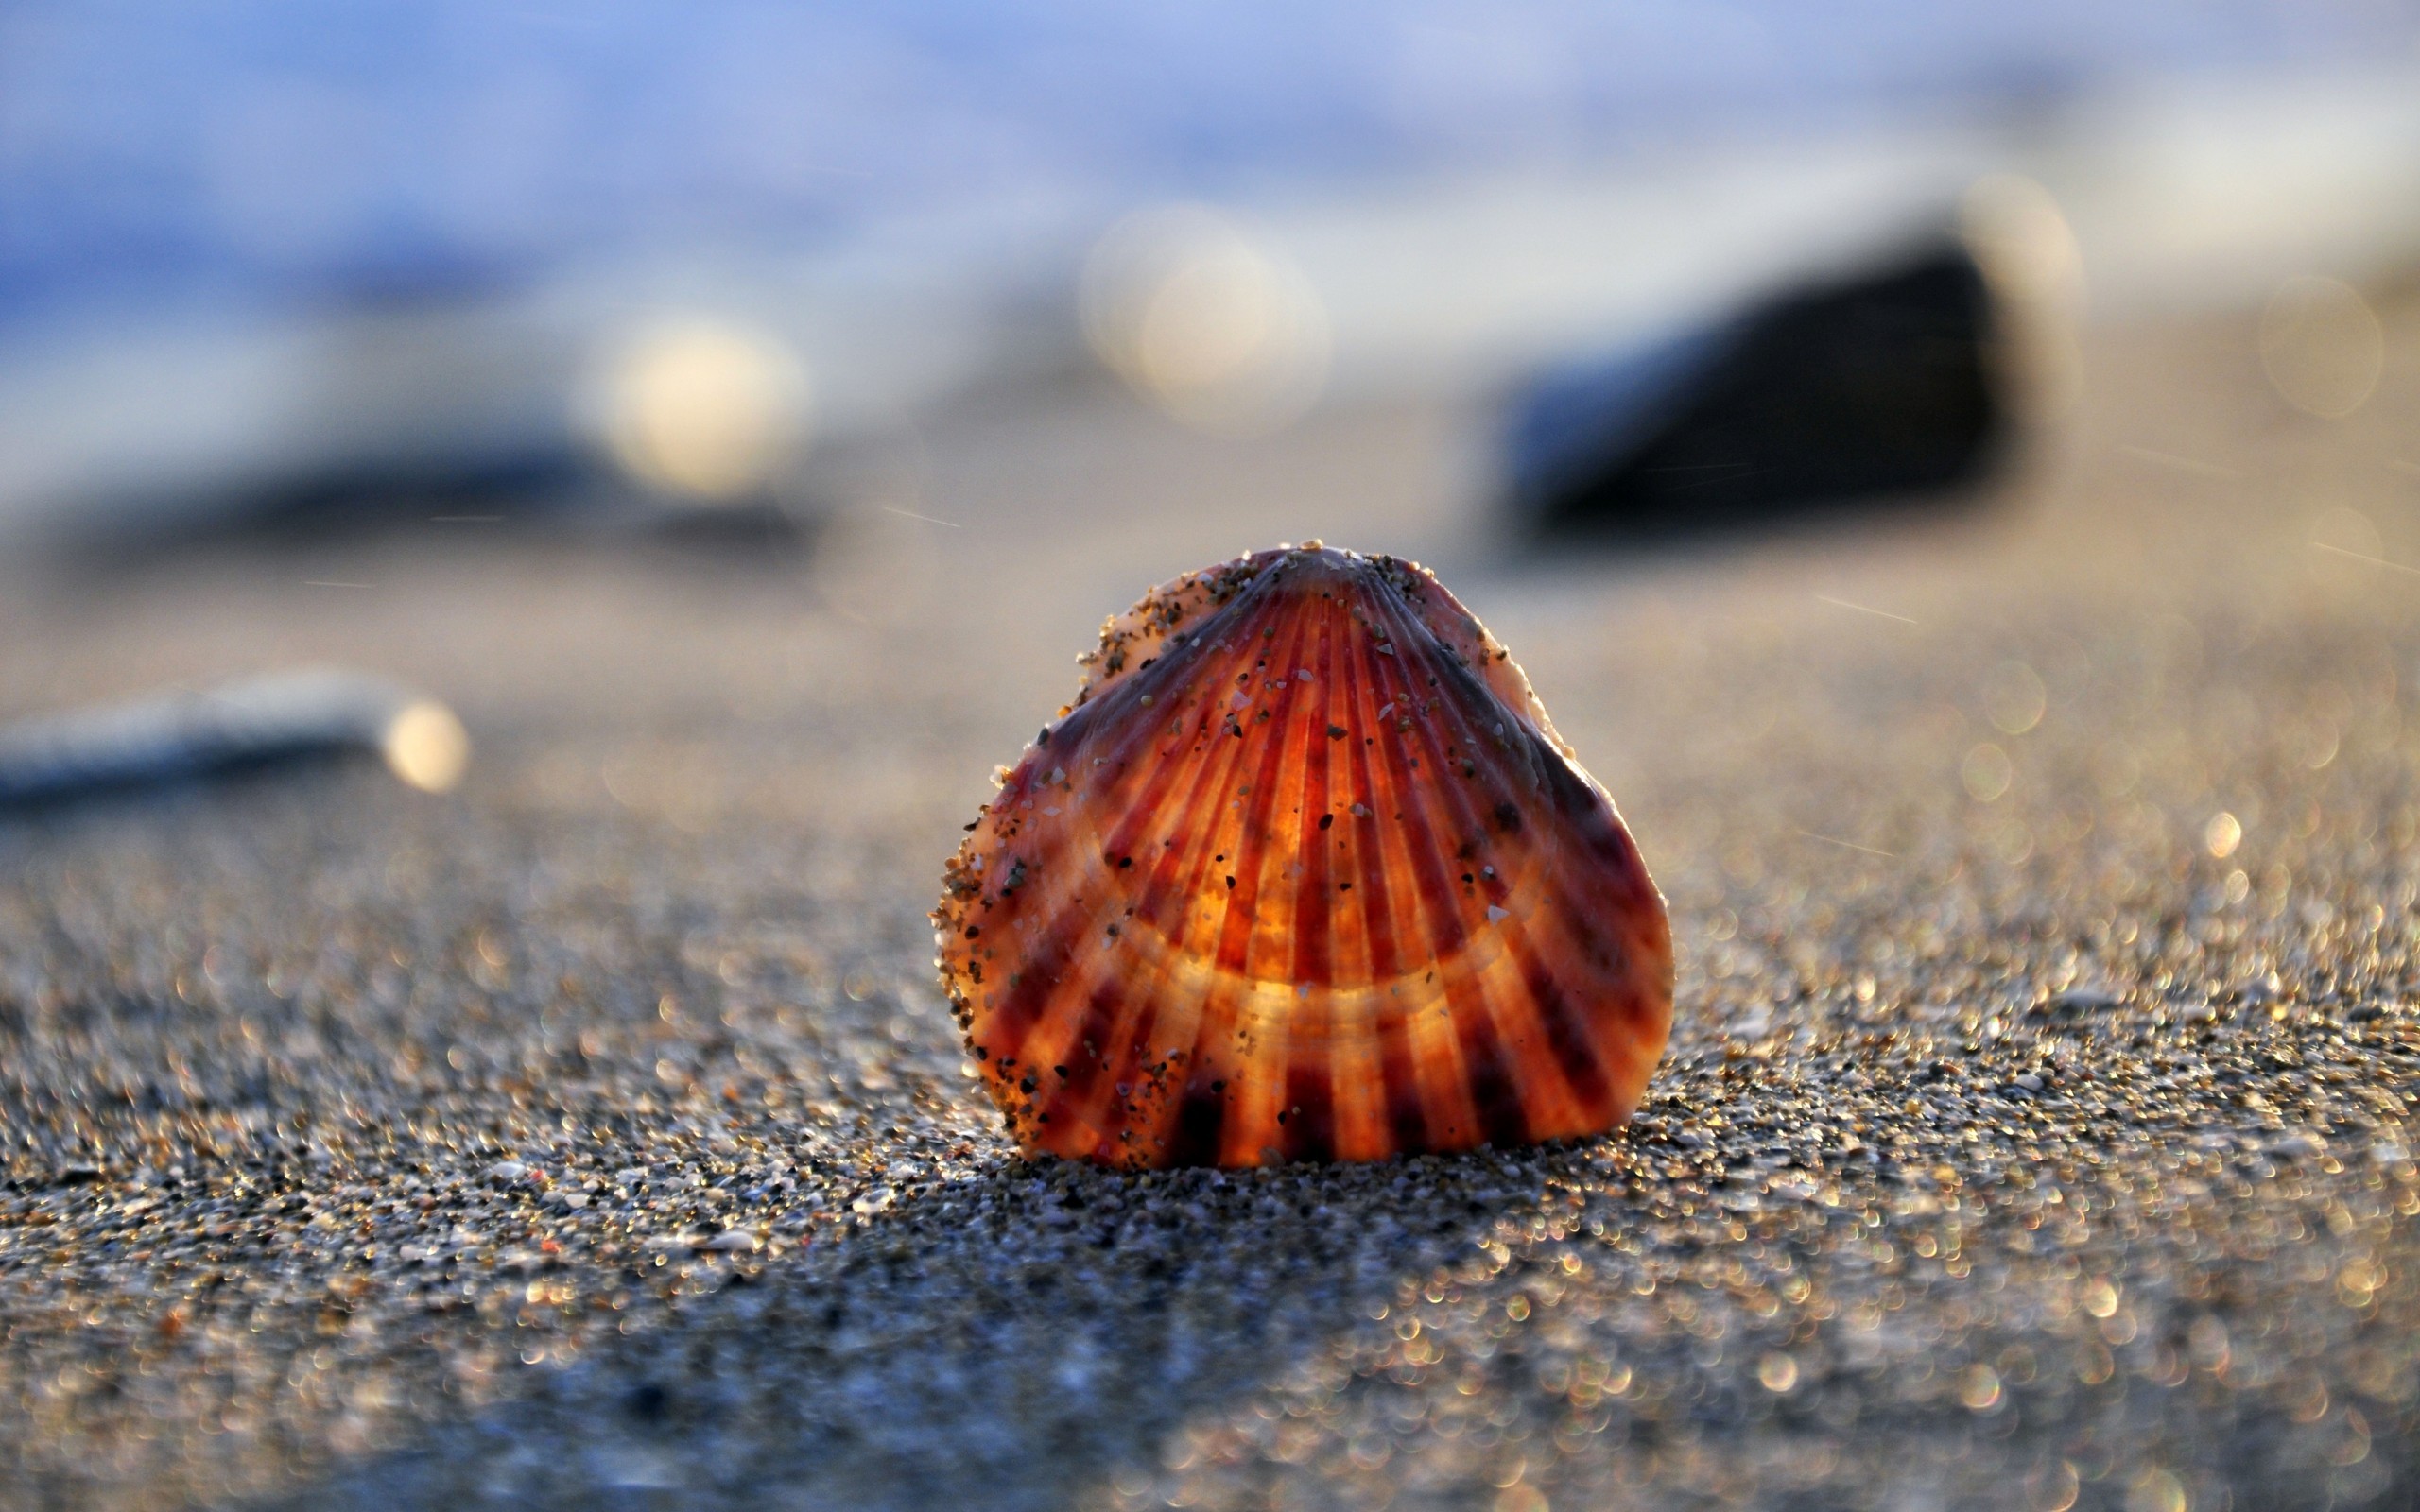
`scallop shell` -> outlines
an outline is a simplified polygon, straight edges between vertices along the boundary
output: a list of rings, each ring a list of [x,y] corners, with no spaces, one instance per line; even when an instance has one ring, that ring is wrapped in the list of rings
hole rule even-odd
[[[1251,555],[1169,582],[1106,625],[1077,698],[1028,747],[950,864],[936,920],[941,978],[988,1087],[1026,1150],[1135,1167],[1373,1158],[1596,1134],[1627,1119],[1667,1041],[1672,985],[1668,927],[1662,902],[1609,797],[1573,760],[1510,654],[1424,568],[1310,544]]]

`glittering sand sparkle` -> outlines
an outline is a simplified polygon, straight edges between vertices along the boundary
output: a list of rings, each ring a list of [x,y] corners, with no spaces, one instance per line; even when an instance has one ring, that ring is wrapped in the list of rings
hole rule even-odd
[[[1626,1132],[1551,1148],[1363,1165],[1137,1176],[1016,1160],[962,1060],[931,975],[924,911],[994,752],[1028,737],[1107,593],[1138,576],[1114,537],[1007,531],[1001,510],[1063,492],[1066,458],[1178,447],[1150,417],[1050,410],[1005,433],[935,442],[943,574],[906,575],[880,629],[817,610],[824,593],[471,559],[381,562],[378,595],[174,583],[78,613],[73,662],[43,600],[0,593],[0,686],[185,678],[292,643],[389,668],[459,708],[481,753],[448,797],[341,769],[13,822],[0,836],[0,1495],[9,1505],[1120,1507],[2299,1507],[2403,1504],[2411,1495],[2420,1358],[2414,912],[2420,607],[2389,577],[2310,552],[2266,498],[2142,500],[2142,465],[2113,450],[2000,539],[1796,546],[1781,559],[1643,569],[1555,595],[1466,561],[1456,584],[1523,655],[1566,737],[1600,764],[1669,899],[1681,967],[1672,1052]],[[1118,522],[1153,521],[1157,571],[1311,532],[1390,542],[1451,568],[1451,523],[1406,513],[1451,427],[1418,414],[1324,421],[1272,455],[1320,480],[1321,518],[1279,518],[1260,473],[1199,452],[1098,481]],[[2254,464],[2223,419],[2262,383],[2148,338],[2098,350],[2094,389],[2147,409],[2100,429]],[[2400,379],[2323,439],[2352,449],[2412,434]],[[1807,600],[1809,577],[1922,620],[1903,636]],[[2039,675],[2039,719],[1994,722],[2012,662]],[[1961,765],[1987,741],[2014,775],[1982,802]],[[1888,866],[1804,835],[1889,837]]]

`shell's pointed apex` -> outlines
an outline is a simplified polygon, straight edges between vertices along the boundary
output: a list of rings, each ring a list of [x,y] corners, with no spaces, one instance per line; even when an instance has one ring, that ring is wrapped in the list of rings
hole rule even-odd
[[[1611,800],[1569,755],[1510,655],[1424,568],[1311,542],[1251,554],[1169,581],[1106,624],[1075,702],[1011,770],[949,867],[936,921],[942,982],[987,1087],[1027,1150],[1133,1167],[1375,1157],[1594,1134],[1628,1118],[1666,1044],[1673,967],[1664,904]]]
[[[1283,592],[1345,584],[1374,590],[1383,584],[1404,593],[1434,580],[1432,576],[1416,562],[1385,555],[1372,555],[1328,545],[1316,540],[1238,558],[1234,566],[1251,574],[1256,583]]]

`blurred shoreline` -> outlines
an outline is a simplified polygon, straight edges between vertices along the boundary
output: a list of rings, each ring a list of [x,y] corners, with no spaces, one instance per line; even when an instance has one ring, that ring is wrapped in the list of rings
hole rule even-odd
[[[2098,321],[2253,306],[2293,273],[2394,284],[2420,260],[2420,68],[2392,64],[2282,77],[2199,77],[2110,90],[1992,119],[1973,112],[1786,141],[1746,133],[1575,167],[1538,168],[1219,206],[1245,255],[1285,279],[1319,324],[1305,403],[1368,403],[1485,394],[1539,363],[1648,336],[1776,284],[1857,266],[1954,225],[1968,186],[1995,173],[2040,184],[2064,218],[2082,277],[2068,317]],[[437,490],[493,474],[611,466],[613,439],[591,413],[622,355],[661,329],[700,322],[758,345],[804,376],[794,408],[769,415],[804,456],[903,434],[940,404],[991,387],[1059,382],[1092,369],[1077,300],[1103,212],[1056,208],[927,216],[792,257],[701,245],[685,253],[577,266],[508,293],[458,300],[429,296],[334,312],[104,324],[17,343],[0,365],[0,539],[171,528],[272,492],[384,475]],[[790,470],[768,478],[775,489],[811,487]]]

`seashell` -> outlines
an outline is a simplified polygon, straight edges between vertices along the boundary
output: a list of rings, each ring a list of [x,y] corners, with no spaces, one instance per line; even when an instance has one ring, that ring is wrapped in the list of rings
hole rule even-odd
[[[1424,568],[1311,543],[1254,554],[1174,579],[1105,626],[1077,697],[1029,746],[949,865],[935,919],[941,978],[986,1084],[1025,1150],[1135,1167],[1368,1159],[1594,1134],[1628,1118],[1668,1039],[1673,969],[1665,908],[1609,797],[1575,762],[1510,655]]]

